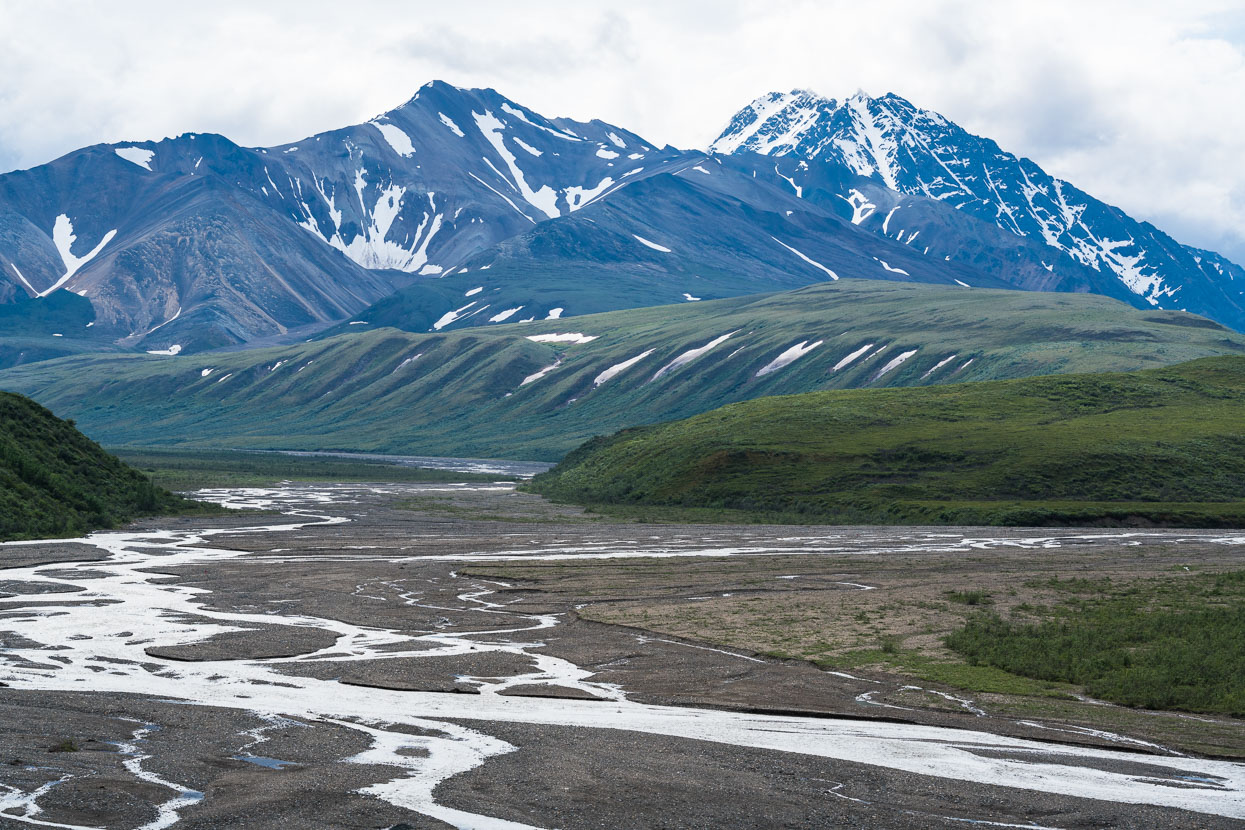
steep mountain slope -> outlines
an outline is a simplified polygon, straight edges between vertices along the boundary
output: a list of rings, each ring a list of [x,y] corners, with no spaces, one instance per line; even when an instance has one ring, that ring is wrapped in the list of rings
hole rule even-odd
[[[148,146],[145,167],[118,155],[123,148],[90,147],[38,168],[0,177],[0,272],[19,277],[24,296],[43,297],[64,291],[87,297],[94,310],[94,328],[136,348],[193,350],[228,344],[340,319],[393,291],[406,275],[365,270],[312,238],[261,197],[238,185],[243,177],[255,175],[253,154],[218,136],[184,136]]]
[[[847,390],[746,401],[685,420],[628,430],[587,443],[530,485],[538,492],[582,503],[667,505],[796,513],[811,521],[930,524],[1056,524],[1141,522],[1194,526],[1245,526],[1245,357],[1210,358],[1144,372],[1067,375],[915,389]]]
[[[96,325],[133,347],[190,351],[253,340],[346,318],[413,279],[409,274],[439,275],[480,250],[550,218],[568,214],[681,156],[677,150],[657,150],[632,133],[597,122],[550,121],[488,90],[464,90],[433,82],[404,105],[370,122],[273,148],[242,149],[220,136],[191,134],[164,141],[90,147],[34,169],[0,176],[0,301],[67,290],[89,298],[96,309]]]
[[[460,456],[555,459],[588,437],[625,426],[693,415],[733,401],[831,388],[921,385],[1063,372],[1137,369],[1210,355],[1245,353],[1245,338],[1199,317],[1178,312],[1142,311],[1096,296],[1006,291],[847,279],[776,294],[632,310],[557,320],[428,334],[355,326],[352,334],[290,347],[184,357],[132,355],[78,356],[0,372],[0,385],[31,395],[76,417],[94,435],[110,443],[353,450]]]
[[[971,266],[927,257],[896,241],[882,239],[787,191],[784,186],[730,166],[727,159],[697,157],[673,170],[646,177],[572,215],[541,224],[474,257],[447,279],[417,282],[363,311],[352,320],[419,331],[495,325],[518,320],[586,314],[618,309],[747,295],[845,278],[863,278],[1005,288],[1012,285]]]
[[[840,102],[804,90],[764,95],[736,114],[711,148],[719,153],[753,153],[796,160],[785,172],[796,188],[808,182],[816,192],[817,162],[896,192],[947,205],[1019,237],[1040,241],[1066,258],[1106,278],[1092,281],[1091,291],[1119,295],[1104,283],[1113,281],[1152,306],[1183,309],[1209,316],[1238,328],[1245,322],[1245,286],[1224,277],[1231,263],[1205,263],[1205,254],[1182,245],[1148,223],[1141,222],[1046,173],[1031,161],[1002,151],[994,141],[970,134],[937,113],[920,109],[894,94],[872,99],[860,92]],[[941,232],[928,216],[911,216],[915,203],[883,199],[847,180],[822,195],[842,202],[842,210],[856,222],[870,220],[885,235],[954,259],[959,241],[970,234]],[[1062,269],[1052,253],[1047,253],[1034,264],[1032,254],[1021,257],[1031,267],[1037,263],[1055,273]]]
[[[0,393],[0,540],[73,536],[100,528],[110,527],[139,515],[191,509],[196,504],[154,486],[148,478],[106,452],[76,429],[73,423],[60,420],[39,405],[19,395]]]

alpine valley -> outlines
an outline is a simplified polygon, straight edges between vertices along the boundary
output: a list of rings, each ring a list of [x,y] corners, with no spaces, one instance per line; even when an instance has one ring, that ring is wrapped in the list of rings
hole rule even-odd
[[[1238,829],[1245,818],[1245,533],[1245,268],[1190,246],[895,95],[830,100],[805,91],[766,94],[740,110],[705,151],[663,147],[618,125],[546,117],[494,92],[434,82],[373,120],[272,147],[246,147],[215,133],[90,146],[0,181],[0,540],[0,823],[97,830],[353,828],[492,830],[793,827]]]

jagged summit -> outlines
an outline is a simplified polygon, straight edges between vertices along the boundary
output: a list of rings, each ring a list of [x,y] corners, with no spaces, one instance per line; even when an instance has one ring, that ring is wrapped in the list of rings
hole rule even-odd
[[[938,113],[922,109],[892,92],[877,99],[859,92],[841,102],[794,92],[766,94],[738,112],[710,149],[720,153],[756,153],[776,157],[794,157],[843,169],[901,194],[923,197],[961,210],[1016,236],[1037,240],[1092,271],[1115,277],[1127,290],[1152,305],[1222,316],[1224,303],[1241,310],[1241,293],[1221,285],[1209,293],[1184,287],[1190,280],[1219,279],[1192,251],[1146,223],[1137,222],[1117,208],[1092,198],[1069,183],[1048,174],[1033,162],[1004,151],[993,140],[970,133]],[[858,190],[834,195],[854,203]],[[1048,270],[1054,267],[1053,255],[1043,263]]]

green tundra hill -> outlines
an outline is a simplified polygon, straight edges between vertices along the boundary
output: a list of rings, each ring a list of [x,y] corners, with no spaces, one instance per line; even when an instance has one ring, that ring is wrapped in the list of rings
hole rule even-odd
[[[680,421],[629,429],[589,441],[529,484],[532,490],[560,500],[625,509],[678,508],[681,515],[864,524],[1245,526],[1245,357],[1219,357],[1137,372],[1077,374],[911,388],[841,390],[739,402]]]
[[[844,279],[778,293],[423,334],[360,325],[339,336],[291,346],[189,355],[83,354],[0,370],[0,387],[27,395],[78,421],[95,438],[108,446],[359,451],[395,454],[557,460],[587,439],[625,427],[682,418],[738,401],[830,389],[938,385],[1062,373],[1133,370],[1174,364],[1209,355],[1245,354],[1245,336],[1183,311],[1138,310],[1104,297]]]
[[[145,475],[123,463],[77,430],[73,422],[62,420],[31,400],[15,394],[0,392],[0,540],[30,539],[77,536],[96,529],[109,528],[139,516],[202,509],[201,505],[155,486]]]

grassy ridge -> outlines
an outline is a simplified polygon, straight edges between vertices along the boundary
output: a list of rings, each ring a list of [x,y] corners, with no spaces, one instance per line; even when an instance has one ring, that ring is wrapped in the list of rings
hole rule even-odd
[[[62,421],[28,398],[0,392],[0,540],[77,536],[94,529],[111,527],[140,515],[207,509],[159,487],[79,432],[71,421]]]
[[[628,426],[691,416],[735,401],[836,388],[911,386],[1061,373],[1129,370],[1168,365],[1208,355],[1245,353],[1245,337],[1183,312],[1139,311],[1099,296],[958,288],[846,279],[787,292],[422,335],[356,325],[350,334],[293,346],[191,356],[83,355],[0,371],[0,387],[26,394],[79,420],[93,436],[109,445],[338,450],[402,454],[555,460],[590,437]],[[820,344],[787,366],[761,374],[762,369],[797,344]],[[574,332],[596,337],[588,343],[532,342],[531,335]],[[719,345],[656,377],[659,368],[716,340]],[[597,384],[604,371],[634,359],[630,367]],[[910,351],[910,358],[884,372],[895,358]]]
[[[1170,368],[1137,372],[1056,376],[921,388],[823,392],[746,401],[681,421],[632,429],[588,442],[528,486],[557,499],[591,504],[649,505],[776,513],[833,523],[1066,525],[1150,523],[1183,526],[1245,526],[1245,358],[1206,358]]]

